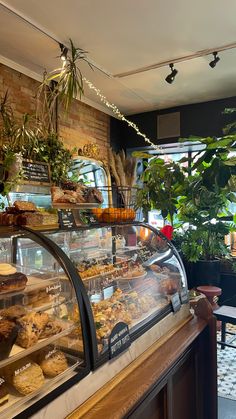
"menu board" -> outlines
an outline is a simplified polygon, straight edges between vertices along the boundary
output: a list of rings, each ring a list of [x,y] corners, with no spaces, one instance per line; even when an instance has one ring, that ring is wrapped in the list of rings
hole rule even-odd
[[[25,160],[23,160],[23,179],[31,183],[33,182],[40,183],[45,183],[50,184],[50,175],[49,166],[47,163],[41,162],[33,162]]]

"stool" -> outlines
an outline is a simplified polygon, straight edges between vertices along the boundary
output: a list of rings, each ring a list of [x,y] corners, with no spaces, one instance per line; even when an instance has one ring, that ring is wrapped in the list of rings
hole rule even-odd
[[[236,338],[236,334],[231,332],[227,332],[229,334],[233,335],[233,336],[227,343],[225,342],[226,334],[226,323],[230,323],[236,325],[236,307],[228,306],[224,305],[213,311],[213,315],[214,314],[218,320],[222,322],[221,333],[221,341],[216,342],[220,344],[221,344],[221,349],[224,349],[226,345],[227,346],[229,347],[236,348],[236,346],[231,344]]]
[[[205,285],[207,286],[198,286],[197,289],[199,292],[204,294],[207,298],[211,305],[213,310],[216,310],[219,306],[218,307],[217,300],[218,300],[216,297],[220,296],[222,292],[222,289],[218,287],[213,286],[209,286]]]

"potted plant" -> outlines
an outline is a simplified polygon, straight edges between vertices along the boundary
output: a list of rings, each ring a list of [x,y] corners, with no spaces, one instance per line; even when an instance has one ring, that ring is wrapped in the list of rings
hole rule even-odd
[[[191,169],[194,174],[189,176],[188,180],[188,184],[185,197],[181,200],[178,213],[179,220],[187,226],[182,236],[180,248],[185,260],[190,263],[192,277],[189,285],[212,284],[217,285],[220,281],[220,261],[225,258],[231,259],[230,250],[226,245],[224,241],[225,237],[234,227],[233,223],[226,222],[223,218],[232,215],[229,210],[229,204],[236,201],[234,191],[236,190],[234,186],[233,180],[236,174],[235,157],[230,154],[234,149],[236,152],[236,138],[235,134],[229,134],[219,138],[210,137],[206,138],[197,138],[199,142],[205,145],[204,151],[197,153],[193,160]],[[197,141],[195,136],[191,138],[187,140]]]

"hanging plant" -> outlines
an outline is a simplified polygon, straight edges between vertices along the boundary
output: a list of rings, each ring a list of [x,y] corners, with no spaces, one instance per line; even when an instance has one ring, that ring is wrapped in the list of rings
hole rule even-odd
[[[84,94],[83,77],[81,71],[77,63],[81,60],[85,61],[92,69],[93,67],[89,62],[86,57],[87,52],[80,48],[75,47],[71,39],[70,40],[70,49],[67,53],[66,59],[63,62],[62,67],[56,69],[47,74],[44,75],[44,79],[39,91],[43,92],[46,85],[47,93],[46,98],[48,110],[50,113],[55,106],[56,99],[59,99],[59,102],[62,103],[66,111],[68,111],[73,99],[79,97],[81,100],[81,96]],[[57,82],[52,89],[51,85],[52,80],[53,81]]]

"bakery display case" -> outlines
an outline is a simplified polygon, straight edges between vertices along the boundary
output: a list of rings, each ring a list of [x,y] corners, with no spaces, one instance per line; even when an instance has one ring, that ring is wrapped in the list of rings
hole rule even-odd
[[[41,233],[15,227],[0,227],[0,415],[1,419],[17,417],[29,417],[36,411],[87,375],[90,369],[88,348],[87,344],[88,340],[85,327],[86,322],[83,307],[83,287],[78,280],[77,271],[64,252]]]
[[[173,245],[158,231],[145,224],[137,222],[129,223],[106,223],[74,228],[66,231],[61,230],[44,233],[63,250],[76,269],[87,295],[87,311],[90,324],[90,337],[93,368],[96,368],[129,347],[134,341],[167,316],[174,311],[178,311],[188,300],[186,275],[181,259]],[[120,335],[121,339],[117,339]]]

